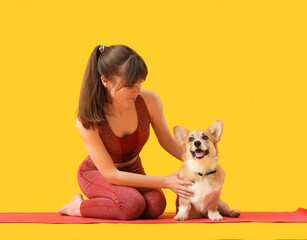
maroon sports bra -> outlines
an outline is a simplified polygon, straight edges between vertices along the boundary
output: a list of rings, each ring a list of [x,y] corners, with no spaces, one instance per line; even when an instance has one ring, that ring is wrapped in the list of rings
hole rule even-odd
[[[138,155],[147,141],[149,137],[149,133],[150,125],[151,120],[149,112],[143,98],[139,94],[135,100],[135,104],[138,117],[138,126],[134,133],[128,136],[122,137],[118,137],[114,134],[109,125],[107,121],[99,128],[99,134],[102,140],[114,163],[123,163],[128,161],[132,159]]]

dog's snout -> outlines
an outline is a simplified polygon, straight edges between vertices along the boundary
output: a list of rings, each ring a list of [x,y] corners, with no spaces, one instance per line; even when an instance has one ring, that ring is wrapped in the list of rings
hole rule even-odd
[[[201,144],[201,142],[199,141],[195,141],[194,144],[195,147],[199,147]]]

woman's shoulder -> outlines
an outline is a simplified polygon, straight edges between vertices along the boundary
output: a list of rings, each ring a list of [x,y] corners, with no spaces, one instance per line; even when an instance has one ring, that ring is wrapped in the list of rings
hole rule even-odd
[[[147,90],[141,90],[141,94],[140,94],[142,98],[146,101],[154,100],[155,98],[159,97],[157,93],[153,91]]]
[[[143,98],[149,112],[152,119],[153,114],[154,116],[156,111],[156,110],[162,107],[162,103],[160,98],[158,94],[156,92],[148,90],[141,90],[141,94],[140,94],[142,98]]]
[[[88,129],[85,128],[80,120],[77,117],[76,122],[76,127],[79,133],[83,139],[87,139],[93,136],[95,136],[99,135],[99,132],[97,128],[95,129],[90,128]]]

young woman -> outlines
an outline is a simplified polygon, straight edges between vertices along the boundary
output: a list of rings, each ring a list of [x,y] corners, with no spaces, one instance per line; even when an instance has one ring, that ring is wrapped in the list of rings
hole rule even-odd
[[[188,187],[194,183],[178,179],[179,171],[165,177],[147,176],[144,171],[139,154],[149,136],[150,123],[161,146],[169,153],[181,161],[182,149],[170,132],[164,117],[160,98],[155,92],[141,89],[141,85],[147,76],[147,67],[143,59],[132,49],[124,45],[99,45],[94,48],[87,65],[82,83],[76,125],[89,155],[81,164],[78,170],[78,181],[81,191],[90,199],[84,200],[81,194],[75,194],[68,204],[59,209],[58,213],[67,215],[111,219],[119,219],[124,220],[140,218],[157,218],[164,212],[166,205],[166,200],[161,188],[168,188],[180,196],[188,198],[194,194]]]

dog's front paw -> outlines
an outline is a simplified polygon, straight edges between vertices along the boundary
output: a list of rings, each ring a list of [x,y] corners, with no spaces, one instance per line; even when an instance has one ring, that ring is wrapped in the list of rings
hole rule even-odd
[[[188,219],[188,215],[186,214],[178,213],[174,218],[175,221],[183,221],[187,219]]]
[[[215,221],[220,220],[224,219],[223,218],[218,211],[214,212],[210,211],[208,211],[208,217],[209,219]]]

